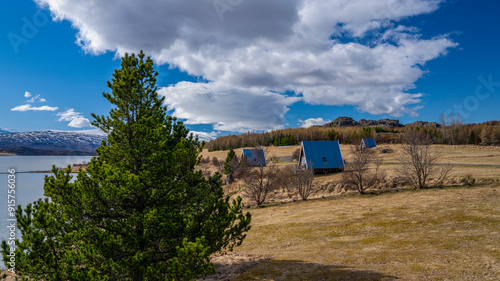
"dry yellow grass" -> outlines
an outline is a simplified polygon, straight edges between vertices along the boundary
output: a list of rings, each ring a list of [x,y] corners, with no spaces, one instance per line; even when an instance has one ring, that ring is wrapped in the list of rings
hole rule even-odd
[[[252,209],[252,228],[242,246],[238,247],[236,256],[255,256],[251,268],[232,276],[230,280],[454,280],[500,280],[500,188],[499,184],[469,188],[455,188],[389,193],[376,196],[362,196],[353,194],[332,198],[293,203],[259,209]],[[231,257],[218,263],[231,263]]]
[[[464,164],[485,165],[500,165],[500,147],[468,146],[433,145],[432,147],[442,156],[439,161],[441,163]],[[401,154],[400,145],[396,144],[381,144],[376,149],[389,148],[394,152],[385,154],[380,154],[384,162],[398,162],[398,158]],[[294,151],[300,147],[300,145],[295,146],[281,147],[276,147],[272,146],[265,148],[268,152],[266,157],[273,156],[279,157],[286,156],[291,156]],[[205,149],[201,154],[205,157],[216,157],[220,159],[225,159],[228,151],[217,151],[209,152]],[[350,145],[340,145],[343,156],[348,159],[350,152]],[[235,149],[236,155],[240,156],[243,148]]]
[[[461,177],[471,173],[474,178],[487,178],[500,179],[500,167],[491,167],[487,165],[500,165],[500,147],[466,146],[433,145],[433,149],[441,155],[439,163],[460,165],[455,167],[450,177]],[[380,144],[377,149],[387,148],[391,149],[392,153],[378,153],[385,164],[382,168],[387,171],[390,177],[395,177],[394,170],[396,166],[394,163],[399,162],[398,158],[400,157],[401,153],[400,145],[396,144]],[[300,147],[300,145],[285,147],[267,147],[267,152],[266,157],[274,156],[278,157],[291,156],[294,151]],[[203,157],[216,157],[224,161],[228,151],[219,151],[209,152],[205,149],[202,153]],[[325,176],[317,177],[315,181],[323,183],[339,178],[338,174],[332,174]],[[349,162],[350,149],[350,145],[340,145],[343,157]],[[241,155],[242,148],[235,149],[237,156]],[[295,163],[279,163],[282,165],[292,165]],[[476,166],[478,165],[486,165],[484,166]]]
[[[215,258],[217,268],[222,272],[208,280],[438,280],[500,280],[500,168],[487,165],[500,165],[500,147],[457,146],[435,145],[434,149],[442,155],[439,162],[456,164],[450,178],[460,178],[470,175],[476,179],[486,179],[485,183],[479,183],[472,187],[451,187],[443,189],[416,191],[405,191],[361,196],[354,192],[341,195],[323,192],[316,193],[311,197],[320,199],[270,206],[260,209],[252,209],[252,229],[244,243],[231,256]],[[394,178],[400,151],[399,145],[382,145],[378,148],[389,148],[394,152],[380,155],[385,163],[382,167]],[[317,175],[314,182],[318,187],[340,180],[341,174]],[[281,148],[270,147],[268,156],[290,156],[299,146]],[[225,158],[227,151],[210,152],[204,151],[203,156]],[[349,162],[349,145],[341,145],[342,154]],[[269,202],[288,201],[278,198]],[[324,194],[327,198],[321,199]]]

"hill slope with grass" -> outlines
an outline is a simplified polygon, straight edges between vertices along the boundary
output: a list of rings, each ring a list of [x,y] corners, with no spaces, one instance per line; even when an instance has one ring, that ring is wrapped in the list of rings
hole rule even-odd
[[[292,203],[251,210],[252,218],[252,228],[243,244],[231,255],[215,258],[217,275],[209,276],[208,280],[421,280],[500,280],[500,228],[500,186],[498,182],[493,184],[418,191],[408,191],[362,196],[353,193],[331,198]]]

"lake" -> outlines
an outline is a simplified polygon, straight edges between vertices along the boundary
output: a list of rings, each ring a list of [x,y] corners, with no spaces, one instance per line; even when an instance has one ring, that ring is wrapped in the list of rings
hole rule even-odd
[[[21,205],[24,207],[29,203],[43,197],[44,176],[52,174],[42,173],[22,173],[33,171],[46,171],[51,170],[52,165],[62,168],[74,164],[88,163],[93,156],[0,156],[0,186],[1,190],[0,195],[0,241],[8,238],[10,233],[8,229],[9,222],[8,205],[8,173],[8,169],[15,169],[15,200],[16,205]],[[19,230],[15,237],[20,238]],[[5,268],[3,261],[0,265]]]

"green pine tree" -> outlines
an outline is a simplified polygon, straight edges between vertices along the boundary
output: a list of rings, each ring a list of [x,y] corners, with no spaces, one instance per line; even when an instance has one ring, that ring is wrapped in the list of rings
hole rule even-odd
[[[233,149],[232,147],[231,147],[226,157],[224,165],[224,173],[227,175],[231,174],[232,170],[232,169],[231,165],[234,158],[236,158],[236,154]]]
[[[471,130],[469,135],[468,144],[475,144],[476,140],[475,142],[475,135],[473,130]]]
[[[126,55],[108,83],[111,93],[102,94],[114,106],[108,116],[92,116],[96,119],[92,124],[107,133],[108,137],[97,150],[98,155],[91,160],[86,172],[80,171],[75,181],[71,182],[70,167],[63,171],[53,168],[54,175],[45,178],[44,190],[46,198],[27,205],[24,210],[19,206],[15,213],[22,236],[22,241],[16,241],[16,273],[31,280],[188,280],[214,271],[210,259],[210,254],[230,250],[241,243],[250,227],[250,213],[242,214],[241,198],[231,201],[223,195],[221,175],[206,179],[193,169],[199,160],[200,144],[179,121],[167,115],[162,99],[157,96],[156,79],[157,73],[150,58],[145,59],[142,51],[137,57]],[[3,260],[7,261],[11,246],[2,241]]]

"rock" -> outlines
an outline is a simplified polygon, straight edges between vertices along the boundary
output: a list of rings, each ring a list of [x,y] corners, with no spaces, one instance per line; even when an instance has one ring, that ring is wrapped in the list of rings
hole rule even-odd
[[[331,122],[324,125],[322,126],[325,127],[340,127],[357,126],[360,124],[353,119],[354,118],[348,117],[338,117]]]
[[[377,125],[377,121],[373,120],[360,119],[359,122],[358,120],[359,125],[364,126],[373,126]]]
[[[377,125],[385,126],[390,127],[405,127],[398,121],[400,120],[394,119],[381,119],[377,121]]]

